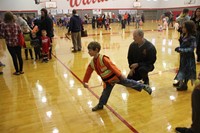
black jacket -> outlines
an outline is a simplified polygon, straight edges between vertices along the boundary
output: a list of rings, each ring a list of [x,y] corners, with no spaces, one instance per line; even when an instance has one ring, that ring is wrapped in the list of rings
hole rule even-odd
[[[68,32],[68,33],[71,32],[80,32],[82,28],[81,29],[82,24],[81,20],[79,16],[75,14],[76,15],[73,15],[70,19],[69,27]]]
[[[154,64],[156,60],[156,53],[157,53],[155,48],[153,44],[150,42],[146,40],[145,39],[145,43],[140,47],[138,47],[138,46],[135,42],[131,43],[131,46],[130,44],[128,54],[128,58],[129,68],[133,63],[137,63],[140,65],[138,66],[143,66],[152,67],[150,68],[154,69]]]

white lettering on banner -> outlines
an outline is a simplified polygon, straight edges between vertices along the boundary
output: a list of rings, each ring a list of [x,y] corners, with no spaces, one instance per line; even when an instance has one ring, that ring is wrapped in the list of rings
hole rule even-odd
[[[66,0],[70,2],[70,7],[78,7],[82,5],[89,5],[94,4],[98,2],[98,3],[107,1],[109,0]]]

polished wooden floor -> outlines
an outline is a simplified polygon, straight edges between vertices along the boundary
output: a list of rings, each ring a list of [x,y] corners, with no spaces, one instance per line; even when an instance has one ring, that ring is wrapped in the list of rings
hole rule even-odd
[[[1,69],[4,74],[0,76],[0,133],[126,133],[130,132],[139,133],[174,133],[175,126],[190,126],[191,122],[191,93],[193,89],[190,83],[188,91],[178,92],[172,85],[174,76],[179,65],[179,55],[173,49],[178,46],[178,33],[173,29],[166,30],[162,32],[157,32],[157,22],[152,21],[148,21],[141,27],[145,32],[145,37],[153,43],[157,49],[157,60],[155,64],[155,70],[149,74],[150,78],[150,82],[153,92],[151,96],[144,91],[138,92],[120,85],[116,85],[112,92],[108,103],[103,110],[96,112],[92,112],[91,108],[97,104],[102,91],[102,82],[95,72],[89,82],[90,89],[83,88],[81,83],[87,66],[91,59],[87,50],[87,44],[91,41],[95,40],[101,43],[102,47],[101,53],[109,56],[113,61],[122,71],[126,76],[129,70],[127,60],[127,53],[129,45],[133,41],[132,32],[136,27],[132,24],[122,31],[120,24],[111,24],[112,30],[98,29],[92,30],[91,25],[84,25],[85,29],[87,29],[89,36],[82,38],[82,44],[83,48],[81,52],[75,53],[71,53],[72,41],[63,37],[67,29],[55,27],[55,38],[53,44],[53,58],[47,63],[41,63],[41,61],[28,60],[24,60],[24,74],[19,76],[12,75],[14,69],[10,55],[5,47],[4,41],[0,39],[0,60],[7,65]],[[197,64],[197,72],[200,72],[199,64]]]

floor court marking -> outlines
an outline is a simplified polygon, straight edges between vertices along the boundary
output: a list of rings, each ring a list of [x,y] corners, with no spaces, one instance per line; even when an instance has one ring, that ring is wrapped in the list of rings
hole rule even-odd
[[[119,120],[123,123],[134,133],[139,133],[135,128],[134,129],[132,125],[131,125],[119,114],[110,106],[109,105],[105,105]],[[52,53],[52,57],[53,55],[55,59],[56,58],[69,72],[78,80],[82,83],[84,82],[72,71],[58,58],[57,57],[57,56]],[[92,88],[87,88],[87,90],[91,92],[98,100],[99,98],[99,96],[90,89]]]
[[[113,33],[108,32],[107,33],[103,33],[99,34],[101,33],[93,34],[88,34],[88,37],[90,37],[98,35],[106,35],[110,34],[115,35],[120,35],[120,33],[118,32],[111,32]],[[153,30],[142,30],[146,32],[147,31],[148,32],[149,31],[160,32],[156,29],[151,29]],[[130,33],[134,31],[132,31],[126,31],[123,33]],[[61,39],[65,38],[69,39],[69,38],[61,36],[60,37]],[[171,30],[173,29],[169,29],[167,30]],[[134,28],[133,30],[135,30]],[[163,31],[165,31],[164,29]],[[57,39],[56,37],[55,39]]]

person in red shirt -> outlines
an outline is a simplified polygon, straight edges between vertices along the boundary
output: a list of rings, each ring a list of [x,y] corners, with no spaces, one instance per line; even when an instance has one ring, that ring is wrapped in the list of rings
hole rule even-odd
[[[92,108],[92,111],[96,111],[102,109],[103,109],[103,105],[106,105],[113,87],[114,87],[115,83],[123,85],[127,87],[130,87],[138,91],[140,91],[143,89],[150,94],[152,93],[152,90],[148,85],[142,84],[134,80],[128,79],[123,76],[121,72],[112,62],[107,56],[99,54],[101,47],[101,46],[98,42],[92,41],[94,42],[90,42],[88,46],[88,52],[90,56],[94,57],[91,62],[88,66],[83,80],[83,86],[86,88],[88,88],[88,82],[90,78],[93,71],[95,70],[98,75],[102,78],[104,84],[104,88],[101,96],[99,100],[99,102],[96,106]]]
[[[42,54],[43,58],[42,62],[46,62],[47,63],[49,59],[48,57],[49,57],[50,42],[50,39],[47,35],[47,34],[46,30],[42,30],[42,37],[41,38],[42,46],[41,50],[42,48]]]

